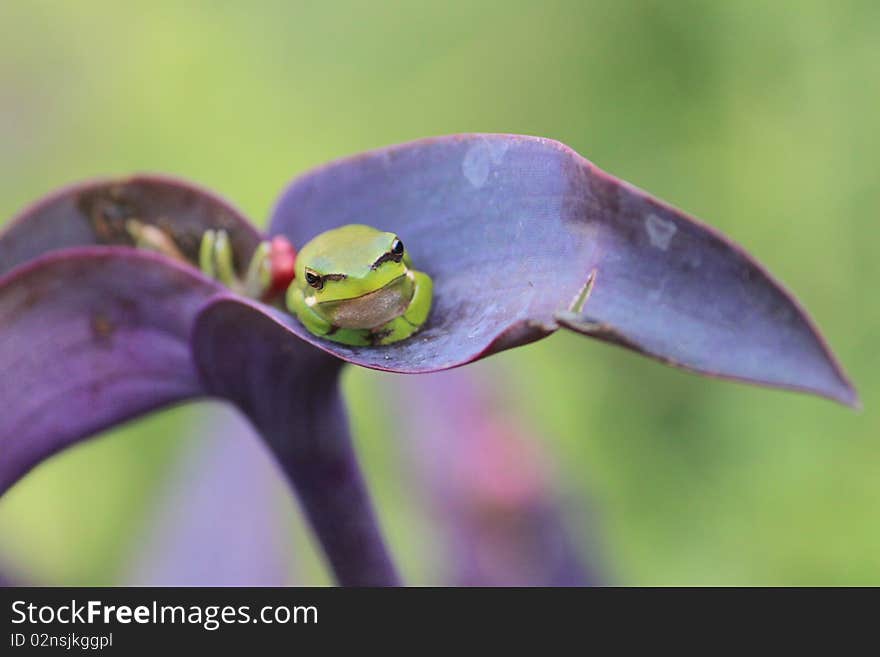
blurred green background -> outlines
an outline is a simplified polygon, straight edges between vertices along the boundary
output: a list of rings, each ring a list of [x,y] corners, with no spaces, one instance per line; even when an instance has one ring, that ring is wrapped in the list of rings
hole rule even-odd
[[[823,2],[518,2],[62,2],[0,2],[0,217],[6,218],[47,191],[77,179],[147,170],[177,174],[217,190],[262,223],[277,194],[293,176],[335,157],[429,135],[475,131],[525,133],[560,139],[605,169],[710,222],[747,247],[796,293],[815,318],[860,390],[865,410],[857,413],[816,398],[701,379],[590,340],[561,334],[481,363],[516,422],[541,436],[585,543],[598,552],[612,582],[627,584],[880,584],[880,370],[877,366],[880,192],[880,4],[871,0]],[[194,447],[206,404],[157,414],[69,450],[39,467],[0,500],[0,562],[33,582],[86,584],[122,583],[141,528],[176,460]],[[355,434],[392,549],[410,583],[436,583],[425,522],[389,425],[386,376],[352,369],[345,376]],[[297,538],[296,582],[321,584],[329,580],[291,504],[284,498],[278,514]]]

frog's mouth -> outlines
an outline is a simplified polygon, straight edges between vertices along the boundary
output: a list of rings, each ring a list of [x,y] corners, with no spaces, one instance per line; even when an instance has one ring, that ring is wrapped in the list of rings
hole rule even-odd
[[[340,328],[353,329],[373,329],[378,328],[403,314],[410,304],[414,291],[414,283],[412,275],[408,272],[394,279],[378,290],[356,297],[320,303],[320,311],[332,324]]]

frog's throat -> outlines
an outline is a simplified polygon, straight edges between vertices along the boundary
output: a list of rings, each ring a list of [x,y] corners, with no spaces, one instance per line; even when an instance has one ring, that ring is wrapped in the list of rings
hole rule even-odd
[[[315,311],[338,328],[357,329],[372,329],[380,327],[405,313],[411,302],[415,288],[414,275],[409,271],[394,279],[379,289],[356,297],[317,303],[313,306]]]

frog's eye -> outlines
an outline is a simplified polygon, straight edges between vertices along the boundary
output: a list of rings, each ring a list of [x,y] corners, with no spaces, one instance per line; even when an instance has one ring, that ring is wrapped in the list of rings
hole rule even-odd
[[[401,240],[396,238],[392,244],[390,252],[399,259],[404,253],[404,246]]]
[[[317,273],[309,269],[305,269],[305,278],[307,283],[312,287],[319,290],[323,287],[323,277]]]

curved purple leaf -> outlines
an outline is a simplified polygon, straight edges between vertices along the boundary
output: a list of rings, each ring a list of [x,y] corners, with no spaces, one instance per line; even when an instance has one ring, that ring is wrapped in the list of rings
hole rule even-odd
[[[207,228],[225,228],[229,234],[234,251],[241,263],[251,253],[262,237],[240,212],[212,192],[173,178],[151,175],[140,175],[121,179],[91,181],[68,186],[38,201],[18,214],[0,234],[0,275],[46,252],[62,248],[95,245],[133,245],[133,240],[126,228],[126,220],[133,219],[158,227],[171,237],[184,256],[195,263],[202,235]]]
[[[387,347],[359,349],[318,341],[321,347],[351,362],[389,371],[422,372],[448,368],[543,337],[561,326],[624,346],[672,365],[711,375],[816,393],[847,404],[858,403],[855,392],[807,315],[790,294],[742,249],[712,229],[630,185],[605,173],[561,143],[539,138],[504,135],[460,135],[419,141],[371,152],[329,164],[299,178],[282,195],[272,215],[270,233],[286,235],[296,246],[329,228],[349,223],[368,223],[400,234],[418,267],[434,277],[435,305],[425,329],[415,338]]]
[[[195,312],[222,288],[190,269],[159,255],[122,247],[89,247],[52,252],[20,267],[0,279],[0,358],[5,370],[0,385],[0,494],[41,460],[76,441],[155,408],[200,394],[203,390],[192,362],[189,338]]]
[[[194,357],[209,393],[232,401],[249,417],[274,453],[298,495],[304,510],[321,543],[340,585],[396,585],[399,581],[383,542],[350,439],[345,410],[338,388],[338,378],[341,362],[299,340],[293,340],[285,325],[273,318],[282,314],[255,303],[245,302],[236,296],[215,300],[203,310],[196,320],[193,336]]]

